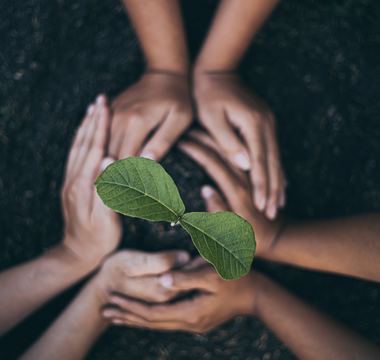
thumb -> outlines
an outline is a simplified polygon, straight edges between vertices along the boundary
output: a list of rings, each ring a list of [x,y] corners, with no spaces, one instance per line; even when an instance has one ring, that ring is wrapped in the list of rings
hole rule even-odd
[[[116,161],[113,157],[105,157],[107,158],[103,158],[98,171],[97,177],[101,175],[101,174],[107,167],[107,166]],[[104,208],[103,207],[109,210],[109,211],[113,211],[107,207],[103,204],[103,202],[99,196],[97,194],[96,188],[94,185],[94,208],[97,208],[95,207],[100,206],[100,208]]]
[[[214,287],[215,276],[218,277],[218,275],[214,269],[211,265],[189,270],[184,270],[172,271],[162,275],[160,278],[160,281],[163,286],[167,288],[179,290],[184,290],[199,289],[211,291]]]
[[[214,212],[223,211],[228,211],[228,208],[225,202],[220,195],[215,189],[210,186],[207,185],[202,187],[201,192],[202,196],[204,199],[206,203],[206,208],[207,212],[214,213]]]
[[[184,265],[190,260],[190,256],[188,252],[184,251],[168,251],[156,253],[148,253],[137,251],[129,251],[127,256],[128,258],[126,263],[128,268],[128,273],[130,277],[137,276],[159,274],[166,272],[174,268],[177,268]]]

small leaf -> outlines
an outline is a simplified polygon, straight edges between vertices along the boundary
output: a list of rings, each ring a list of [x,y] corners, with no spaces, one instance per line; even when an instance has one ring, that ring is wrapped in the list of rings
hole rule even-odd
[[[124,215],[141,218],[152,221],[160,221],[177,222],[179,217],[183,215],[185,207],[173,180],[159,164],[152,160],[139,157],[131,157],[117,161],[108,166],[95,182],[98,194],[106,206]]]
[[[184,215],[180,220],[180,224],[187,230],[200,254],[208,261],[213,264],[221,277],[226,280],[232,280],[249,273],[255,251],[256,245],[254,233],[251,225],[245,220],[236,214],[231,212],[218,212],[216,213],[189,213]]]

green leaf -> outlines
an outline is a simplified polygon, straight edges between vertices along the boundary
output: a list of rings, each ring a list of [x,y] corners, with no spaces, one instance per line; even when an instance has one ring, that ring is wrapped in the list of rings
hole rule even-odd
[[[159,164],[152,160],[139,157],[131,157],[117,161],[108,166],[95,182],[98,194],[106,206],[124,215],[141,218],[152,221],[160,221],[177,222],[179,218],[184,214],[185,207],[173,180]]]
[[[184,215],[180,220],[180,224],[187,230],[199,252],[206,260],[213,264],[221,277],[226,280],[232,280],[249,273],[255,251],[256,245],[254,233],[251,225],[245,220],[236,214],[231,212],[218,212],[216,213],[189,213]]]

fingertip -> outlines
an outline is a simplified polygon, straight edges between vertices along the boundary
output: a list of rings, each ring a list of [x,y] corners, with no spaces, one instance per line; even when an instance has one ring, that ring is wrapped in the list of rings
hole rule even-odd
[[[250,159],[247,151],[244,149],[245,150],[241,151],[234,155],[232,160],[233,164],[239,168],[244,171],[246,171],[250,170],[251,166],[250,163]]]
[[[102,160],[100,168],[101,168],[101,171],[104,171],[108,166],[116,161],[113,157],[107,157]]]
[[[112,311],[108,310],[104,310],[102,313],[102,316],[106,318],[107,319],[109,319],[113,317],[114,315]]]
[[[167,288],[172,288],[173,286],[173,277],[171,273],[166,273],[162,275],[161,274],[160,281],[161,285]]]
[[[178,253],[178,263],[181,267],[190,261],[190,254],[188,252],[182,251]]]
[[[157,157],[153,152],[149,151],[144,151],[140,154],[140,158],[141,157],[152,160],[157,161]]]
[[[202,197],[206,200],[210,199],[212,196],[216,194],[216,192],[211,186],[207,185],[206,185],[201,188],[201,193]]]
[[[256,206],[259,211],[263,211],[265,209],[266,203],[267,201],[265,196],[259,193],[255,193],[255,196],[254,201]]]
[[[271,220],[274,220],[276,218],[277,212],[277,206],[275,204],[271,204],[268,208],[266,212],[267,217]]]
[[[87,109],[86,114],[86,116],[90,116],[94,113],[95,109],[95,105],[91,104],[90,104]]]
[[[99,94],[96,99],[96,104],[99,105],[105,105],[107,101],[106,96],[103,94]]]

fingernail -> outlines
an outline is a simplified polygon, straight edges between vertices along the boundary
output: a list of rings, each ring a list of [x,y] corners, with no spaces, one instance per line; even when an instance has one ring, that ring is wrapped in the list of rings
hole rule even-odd
[[[285,206],[286,199],[285,194],[286,193],[281,193],[280,196],[279,201],[279,205],[281,208]]]
[[[236,154],[233,158],[234,163],[240,168],[245,171],[249,170],[250,168],[250,162],[248,154],[245,150]]]
[[[109,303],[116,304],[118,305],[119,303],[119,298],[116,296],[112,297],[111,297],[109,301],[111,302]]]
[[[104,97],[100,95],[98,95],[96,99],[96,104],[100,105],[103,104],[104,104]]]
[[[87,113],[86,111],[87,116],[89,116],[93,114],[95,109],[95,107],[92,103],[87,109]]]
[[[101,170],[104,171],[108,166],[114,162],[116,161],[109,157],[105,158],[104,158],[101,164]]]
[[[118,325],[122,325],[123,323],[121,320],[117,319],[116,319],[112,321],[113,324]]]
[[[190,255],[186,252],[181,252],[179,253],[178,254],[178,264],[182,266],[183,265],[187,263],[190,259]]]
[[[258,201],[257,202],[258,209],[261,211],[264,209],[266,202],[266,197],[264,196],[260,196]]]
[[[271,205],[268,210],[267,213],[267,214],[270,219],[274,219],[276,216],[277,209],[276,205]]]
[[[161,276],[160,279],[161,284],[165,287],[171,288],[173,284],[173,279],[172,275],[167,273]]]
[[[103,316],[106,318],[111,318],[113,317],[113,313],[110,311],[106,310],[103,312]]]
[[[146,153],[141,153],[140,157],[146,158],[149,159],[156,161],[156,157],[154,153],[150,152],[144,152]]]
[[[204,199],[208,199],[212,197],[214,194],[215,193],[212,187],[205,185],[207,186],[203,186],[201,190],[201,194]]]

